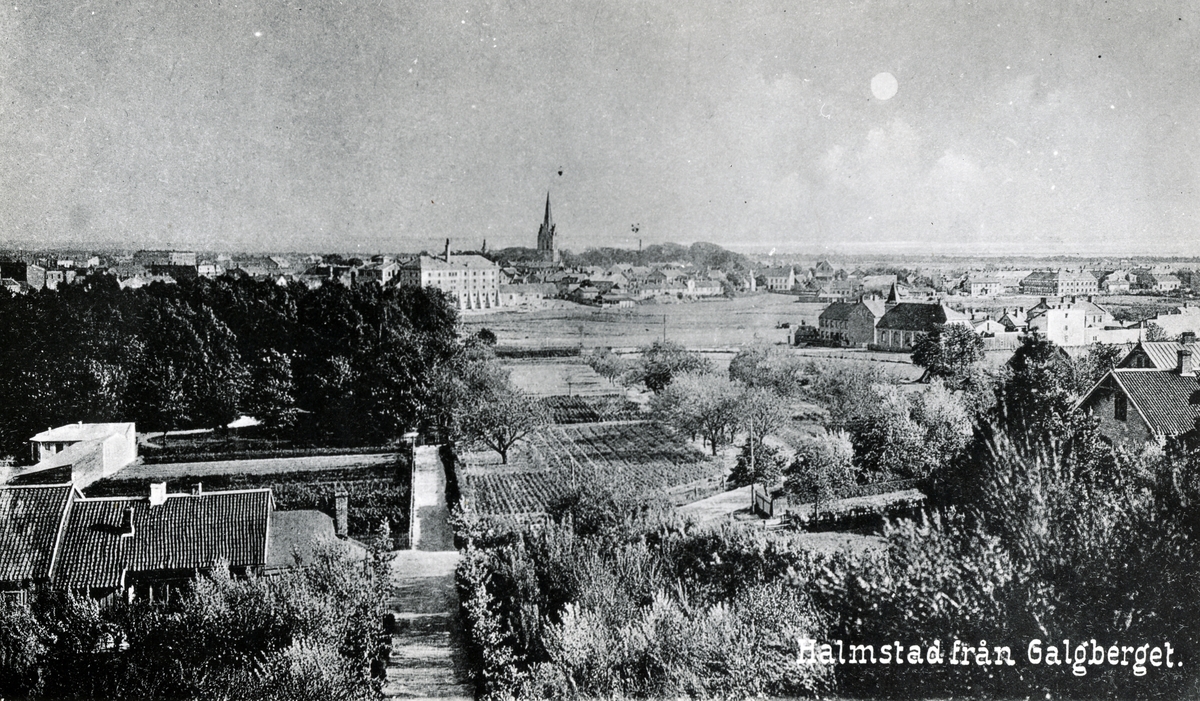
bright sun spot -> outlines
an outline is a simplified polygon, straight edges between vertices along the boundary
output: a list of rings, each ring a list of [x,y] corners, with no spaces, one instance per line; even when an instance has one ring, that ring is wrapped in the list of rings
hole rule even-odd
[[[883,72],[874,76],[871,81],[871,90],[875,98],[884,102],[897,94],[898,84],[896,79],[891,73]]]

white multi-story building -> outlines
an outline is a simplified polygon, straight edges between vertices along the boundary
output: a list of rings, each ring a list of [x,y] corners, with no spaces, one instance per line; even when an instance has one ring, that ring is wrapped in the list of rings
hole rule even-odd
[[[499,307],[499,267],[492,261],[480,255],[472,254],[450,256],[448,241],[446,251],[442,258],[422,255],[401,263],[395,277],[399,285],[409,285],[423,287],[434,287],[441,290],[454,300],[458,309],[477,309]]]

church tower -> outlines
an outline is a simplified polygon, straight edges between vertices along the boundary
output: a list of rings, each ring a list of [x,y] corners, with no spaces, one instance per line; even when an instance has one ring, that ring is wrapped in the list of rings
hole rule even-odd
[[[539,230],[537,240],[537,249],[543,260],[557,262],[557,252],[555,244],[556,227],[553,222],[551,212],[550,197],[548,192],[546,202],[544,220]]]

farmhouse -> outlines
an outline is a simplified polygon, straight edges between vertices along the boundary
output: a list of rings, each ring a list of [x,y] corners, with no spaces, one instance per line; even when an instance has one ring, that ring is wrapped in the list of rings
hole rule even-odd
[[[1076,410],[1086,412],[1098,419],[1101,433],[1114,444],[1136,448],[1147,442],[1178,435],[1192,430],[1200,413],[1200,383],[1197,378],[1191,349],[1182,348],[1177,350],[1175,367],[1167,369],[1122,367],[1111,370],[1077,403]]]

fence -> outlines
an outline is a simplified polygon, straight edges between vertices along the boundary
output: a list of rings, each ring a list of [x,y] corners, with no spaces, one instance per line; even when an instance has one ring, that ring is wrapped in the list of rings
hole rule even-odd
[[[693,481],[667,490],[668,499],[676,506],[692,503],[716,494],[724,490],[724,477],[716,476]]]

